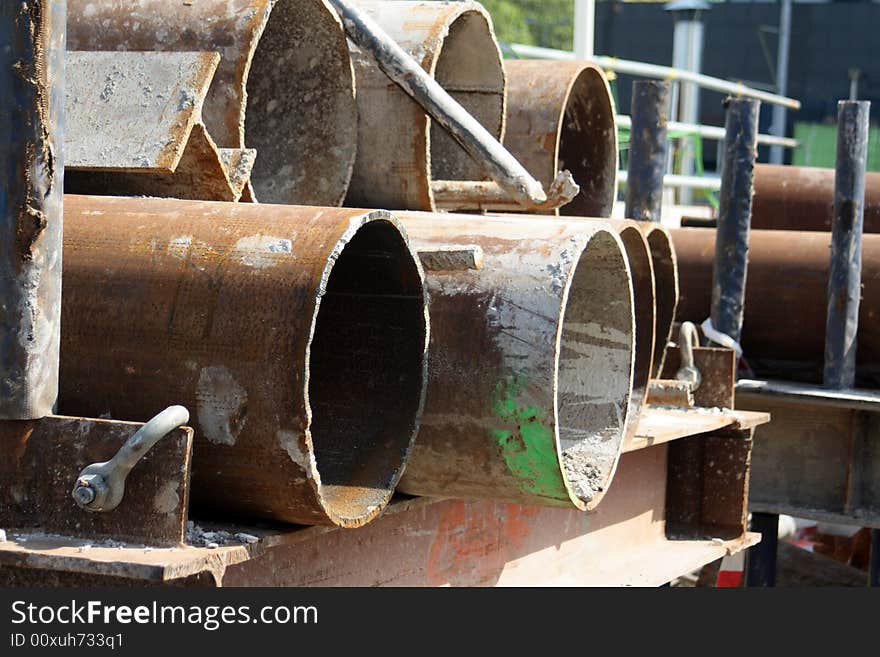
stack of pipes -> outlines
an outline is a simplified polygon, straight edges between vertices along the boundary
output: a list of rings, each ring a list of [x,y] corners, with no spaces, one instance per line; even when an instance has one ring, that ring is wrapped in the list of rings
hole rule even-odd
[[[657,224],[608,220],[616,189],[617,153],[614,106],[603,71],[590,64],[502,63],[489,16],[478,3],[358,2],[359,15],[380,26],[469,115],[457,123],[436,108],[429,115],[360,42],[346,41],[352,3],[317,0],[213,0],[169,8],[158,0],[70,0],[69,45],[75,80],[66,105],[78,119],[64,147],[78,156],[66,197],[59,412],[145,421],[172,401],[190,407],[195,435],[192,500],[200,509],[296,523],[360,526],[380,514],[396,488],[410,494],[492,499],[593,510],[609,488],[625,441],[634,434],[650,378],[656,375],[676,311],[678,266],[668,233]],[[497,173],[510,160],[527,176],[519,188]],[[491,216],[437,212],[449,208],[522,213]],[[486,136],[475,150],[467,128],[475,117]],[[579,184],[555,193],[563,169]],[[465,190],[450,202],[438,189]],[[341,203],[386,210],[339,209]]]

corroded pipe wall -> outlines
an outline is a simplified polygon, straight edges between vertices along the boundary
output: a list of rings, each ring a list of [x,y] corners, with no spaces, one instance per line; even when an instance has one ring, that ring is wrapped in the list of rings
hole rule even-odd
[[[680,280],[678,260],[674,244],[669,230],[655,222],[637,222],[646,236],[651,253],[653,270],[655,279],[656,307],[655,342],[653,353],[653,367],[652,378],[658,378],[663,368],[667,346],[673,338],[672,332],[680,297]]]
[[[610,217],[616,194],[618,156],[614,101],[604,71],[594,64],[582,62],[555,62],[523,60],[506,60],[505,67],[507,76],[508,104],[505,144],[511,152],[546,188],[560,170],[569,170],[580,187],[579,195],[554,213],[573,216]]]
[[[828,281],[830,232],[815,232],[753,230],[750,235],[749,265],[741,342],[746,360],[762,359],[813,363],[820,377],[824,349],[826,293]],[[715,243],[715,230],[688,228],[671,231],[679,263],[682,290],[677,319],[701,322],[708,316],[711,293],[711,277]],[[857,347],[858,364],[876,369],[880,359],[880,235],[864,235],[862,240],[863,286]]]
[[[66,3],[62,0],[25,0],[0,3],[0,176],[0,419],[35,419],[51,413],[57,396],[61,290],[64,98],[64,72]]]
[[[265,202],[338,206],[344,199],[354,162],[357,140],[357,108],[354,95],[354,75],[341,22],[324,0],[201,0],[189,3],[160,0],[70,0],[70,50],[135,50],[220,52],[221,61],[203,109],[204,123],[220,148],[254,148],[258,151],[251,178],[257,199]],[[107,93],[113,93],[112,81],[108,81]]]
[[[632,278],[635,325],[635,348],[632,393],[630,397],[630,410],[629,415],[632,420],[628,425],[630,433],[636,432],[638,418],[645,400],[650,380],[654,371],[653,365],[656,336],[657,292],[654,271],[654,260],[656,256],[649,245],[643,223],[629,220],[599,219],[587,219],[571,217],[564,221],[569,222],[582,220],[591,225],[598,221],[606,222],[620,235]],[[541,215],[497,215],[510,218],[542,219]],[[668,287],[669,280],[664,275],[658,283]]]
[[[417,248],[435,249],[444,245],[473,244],[483,248],[484,268],[428,272],[431,321],[430,369],[425,412],[407,469],[399,488],[406,493],[444,497],[489,498],[521,503],[592,509],[599,503],[614,473],[627,427],[632,384],[635,335],[632,280],[621,240],[605,222],[560,222],[537,219],[399,213]]]
[[[629,434],[634,436],[637,426],[637,421],[646,398],[653,365],[654,356],[656,321],[656,285],[650,247],[646,238],[637,221],[615,221],[610,223],[619,233],[631,271],[634,297],[635,333],[635,350],[633,376],[633,390],[630,401],[630,416],[632,420],[629,427]]]
[[[431,180],[484,180],[485,172],[444,129],[431,121],[422,109],[379,69],[372,55],[351,45],[357,83],[358,131],[357,158],[346,205],[421,210],[434,210]],[[488,13],[476,2],[415,2],[363,1],[356,4],[374,20],[496,138],[501,139],[504,132],[505,80],[501,56]]]
[[[66,203],[65,265],[60,402],[62,412],[143,421],[173,402],[190,408],[195,436],[192,503],[232,514],[311,524],[362,525],[380,513],[400,476],[422,406],[428,321],[421,269],[395,219],[386,213],[359,210],[142,199],[67,196]]]
[[[804,231],[830,231],[834,191],[834,169],[756,164],[754,172],[754,184],[755,190],[752,213],[752,227],[760,229],[774,229]],[[864,233],[880,233],[880,172],[867,172],[865,178]]]

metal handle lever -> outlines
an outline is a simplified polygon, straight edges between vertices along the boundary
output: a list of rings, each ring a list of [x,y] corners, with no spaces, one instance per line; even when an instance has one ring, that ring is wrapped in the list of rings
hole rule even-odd
[[[79,474],[72,495],[78,506],[88,511],[109,511],[115,509],[123,499],[126,477],[142,457],[162,438],[189,421],[189,412],[184,406],[171,406],[158,414],[141,427],[135,434],[130,437],[109,461],[88,465]]]
[[[694,364],[693,347],[700,347],[699,336],[695,323],[685,321],[681,323],[679,338],[679,344],[681,365],[675,376],[679,380],[689,383],[692,391],[698,389],[701,383],[701,374]]]

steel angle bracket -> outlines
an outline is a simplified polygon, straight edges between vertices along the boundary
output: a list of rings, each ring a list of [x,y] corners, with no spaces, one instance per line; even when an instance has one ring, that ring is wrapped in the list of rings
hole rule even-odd
[[[0,479],[5,483],[0,489],[0,526],[8,535],[19,534],[87,539],[94,542],[125,542],[156,546],[178,545],[183,542],[188,509],[193,431],[187,427],[173,429],[149,451],[139,458],[125,480],[125,492],[117,506],[111,510],[96,513],[80,507],[70,493],[76,488],[80,474],[88,465],[112,462],[114,457],[144,425],[135,422],[59,416],[48,416],[39,420],[0,422]],[[0,542],[0,553],[4,548],[5,542]]]

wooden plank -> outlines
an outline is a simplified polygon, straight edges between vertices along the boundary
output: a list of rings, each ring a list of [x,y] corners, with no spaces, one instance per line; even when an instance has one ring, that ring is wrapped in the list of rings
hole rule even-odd
[[[80,471],[88,464],[109,460],[124,442],[141,427],[141,423],[57,416],[50,416],[40,420],[0,422],[0,482],[0,527],[86,538],[92,541],[111,540],[147,542],[152,545],[173,545],[183,542],[189,495],[189,474],[193,434],[190,428],[179,428],[164,438],[140,461],[127,478],[124,498],[117,508],[109,512],[89,512],[79,508],[70,496]]]

